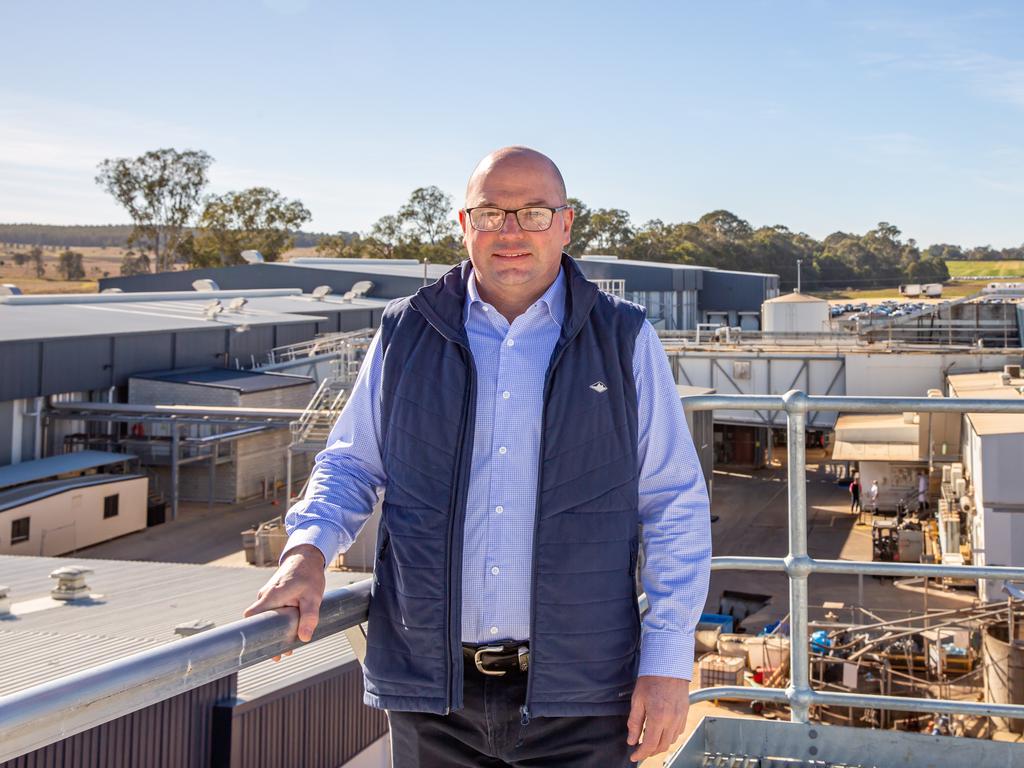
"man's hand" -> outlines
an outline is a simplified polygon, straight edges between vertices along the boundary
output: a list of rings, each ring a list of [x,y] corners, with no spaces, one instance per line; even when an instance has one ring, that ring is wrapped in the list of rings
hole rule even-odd
[[[299,613],[297,636],[300,641],[307,642],[311,639],[319,620],[319,610],[325,589],[324,558],[320,550],[310,544],[301,544],[289,550],[285,559],[272,576],[258,592],[256,601],[243,611],[243,616],[247,617],[270,610],[283,607],[297,608]],[[291,651],[285,651],[282,655],[291,655]],[[280,662],[280,654],[273,659]]]
[[[631,710],[628,720],[628,745],[637,745],[643,730],[643,740],[639,748],[630,757],[631,761],[637,762],[667,750],[680,735],[685,725],[688,709],[689,680],[660,676],[639,676],[631,701]]]

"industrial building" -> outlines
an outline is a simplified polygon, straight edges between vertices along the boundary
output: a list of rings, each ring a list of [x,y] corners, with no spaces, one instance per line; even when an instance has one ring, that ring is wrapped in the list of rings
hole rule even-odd
[[[362,706],[362,673],[345,635],[340,633],[300,649],[280,665],[267,660],[193,690],[1,764],[0,768],[21,768],[37,765],[73,765],[82,768],[132,767],[163,768],[282,768],[297,765],[320,768],[388,768],[385,714]],[[0,556],[0,643],[9,662],[0,683],[0,697],[143,651],[159,648],[196,633],[237,620],[266,579],[266,570],[120,561]],[[327,571],[328,589],[344,586],[364,576]],[[321,719],[305,716],[311,706],[339,714],[328,729]]]
[[[577,261],[584,274],[604,289],[645,306],[652,323],[660,330],[693,330],[701,323],[724,324],[754,330],[760,328],[761,303],[778,295],[778,275],[730,271],[692,265],[626,260],[611,256],[587,255]],[[222,290],[296,288],[309,292],[322,285],[329,286],[335,294],[343,294],[362,281],[374,284],[369,296],[386,299],[410,295],[423,285],[437,279],[450,269],[450,265],[423,264],[408,260],[298,258],[287,262],[254,264],[101,279],[100,290],[117,289],[127,292],[151,291],[189,291],[196,280],[210,280]]]

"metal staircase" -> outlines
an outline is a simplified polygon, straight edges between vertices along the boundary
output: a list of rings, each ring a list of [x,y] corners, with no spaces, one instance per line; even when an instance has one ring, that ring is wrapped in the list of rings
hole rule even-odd
[[[331,429],[342,409],[347,398],[348,389],[342,379],[331,377],[322,381],[300,418],[290,424],[291,438],[290,451],[305,451],[320,450],[325,445]]]

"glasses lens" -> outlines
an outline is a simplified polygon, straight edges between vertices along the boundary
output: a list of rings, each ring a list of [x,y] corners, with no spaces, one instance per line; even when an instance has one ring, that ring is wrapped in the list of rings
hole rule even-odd
[[[502,209],[492,208],[475,208],[470,213],[471,222],[474,228],[481,231],[495,231],[500,230],[504,222],[505,213]]]
[[[517,215],[518,223],[523,230],[530,231],[543,231],[547,229],[551,226],[553,216],[552,211],[546,208],[535,207],[537,208],[525,208],[518,211]]]

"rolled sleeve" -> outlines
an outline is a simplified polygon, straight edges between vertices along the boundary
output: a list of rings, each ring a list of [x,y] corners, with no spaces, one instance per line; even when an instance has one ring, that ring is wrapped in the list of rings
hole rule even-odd
[[[294,547],[304,543],[316,546],[324,555],[325,563],[330,562],[336,554],[349,548],[372,512],[379,489],[385,485],[386,480],[381,457],[380,388],[383,359],[379,331],[373,339],[345,405],[331,431],[325,448],[317,454],[314,467],[303,497],[289,509],[284,523],[289,536],[282,558]]]
[[[711,551],[710,506],[704,477],[664,349],[653,327],[646,322],[638,335],[634,359],[634,376],[637,384],[640,521],[642,525],[645,560],[641,576],[650,609],[644,619],[639,674],[691,679],[693,670],[694,632],[707,597]]]

